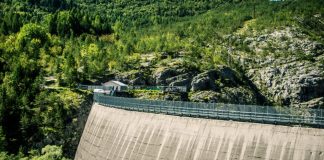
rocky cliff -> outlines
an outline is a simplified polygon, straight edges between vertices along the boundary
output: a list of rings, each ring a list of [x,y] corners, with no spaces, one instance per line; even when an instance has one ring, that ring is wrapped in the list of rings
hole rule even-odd
[[[182,56],[186,54],[185,52],[173,53],[161,53],[162,57],[155,57],[151,54],[152,59],[143,58],[143,63],[148,64],[140,70],[126,72],[122,72],[116,75],[116,79],[123,81],[132,85],[155,85],[186,86],[190,92],[186,98],[192,101],[205,102],[239,103],[244,104],[264,104],[281,105],[299,107],[324,107],[324,45],[319,41],[311,38],[298,28],[288,27],[280,29],[266,30],[257,33],[243,32],[235,33],[222,37],[232,43],[224,44],[230,61],[222,65],[218,65],[212,69],[198,69],[187,64],[188,63]],[[153,59],[157,60],[159,58],[159,63],[152,63]],[[164,95],[159,98],[165,99]],[[173,99],[168,94],[169,99]]]

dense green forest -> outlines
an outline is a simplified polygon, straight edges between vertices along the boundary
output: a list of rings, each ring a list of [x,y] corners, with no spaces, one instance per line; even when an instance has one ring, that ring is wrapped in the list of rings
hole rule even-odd
[[[241,36],[246,37],[265,30],[271,30],[288,26],[297,27],[314,40],[323,42],[324,32],[324,24],[313,16],[324,13],[323,0],[288,0],[281,2],[271,2],[267,0],[163,0],[140,0],[136,1],[128,0],[0,0],[0,131],[0,159],[55,159],[74,158],[70,150],[73,137],[73,129],[77,122],[76,113],[81,103],[89,96],[88,92],[80,91],[74,88],[79,83],[90,84],[114,73],[131,71],[140,69],[141,57],[153,53],[157,58],[153,63],[157,64],[164,63],[161,58],[163,53],[168,53],[169,58],[176,54],[184,53],[182,66],[195,70],[202,71],[215,68],[218,64],[227,65],[244,73],[242,68],[233,63],[229,63],[230,59],[227,50],[227,46],[233,46],[253,56],[253,54],[244,43],[229,40],[226,35],[236,32],[242,32]],[[48,86],[50,76],[55,78],[55,83]]]

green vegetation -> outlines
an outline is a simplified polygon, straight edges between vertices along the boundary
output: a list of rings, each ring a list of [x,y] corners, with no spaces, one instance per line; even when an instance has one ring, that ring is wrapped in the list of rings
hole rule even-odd
[[[246,44],[232,40],[227,35],[235,33],[243,37],[258,34],[266,29],[270,31],[281,27],[299,27],[312,38],[322,42],[324,34],[323,15],[324,11],[323,0],[287,0],[283,2],[270,2],[266,0],[255,1],[251,0],[212,0],[166,1],[98,0],[0,0],[0,152],[0,159],[12,159],[24,157],[39,159],[61,159],[65,157],[72,158],[74,153],[68,150],[73,140],[73,130],[76,124],[76,114],[88,93],[72,90],[77,83],[87,82],[99,79],[111,73],[131,71],[141,69],[139,63],[144,55],[152,54],[157,58],[151,63],[156,64],[168,64],[171,57],[183,56],[182,65],[187,68],[193,68],[201,71],[214,68],[219,64],[228,65],[239,70],[241,69],[233,64],[227,48],[232,46],[245,53],[252,54]],[[58,86],[64,88],[48,89],[45,83],[45,77],[55,77]],[[164,52],[168,53],[169,59],[163,61],[161,57]],[[154,91],[150,91],[153,96],[160,96]],[[253,9],[255,5],[256,11],[254,15]],[[142,90],[134,93],[141,94]]]
[[[20,154],[16,155],[8,155],[4,152],[0,152],[0,159],[3,160],[29,160],[27,159],[36,160],[66,160],[68,159],[63,156],[62,148],[54,145],[48,145],[41,149],[41,152],[37,151],[38,150],[33,150],[29,152],[29,156],[24,156],[20,151]]]
[[[50,90],[43,90],[38,93],[30,104],[23,106],[21,105],[28,102],[20,102],[18,98],[16,105],[4,104],[2,102],[2,113],[1,120],[3,121],[2,126],[3,130],[0,138],[3,151],[7,151],[10,153],[15,153],[20,152],[20,156],[28,156],[33,151],[34,156],[39,155],[41,159],[54,153],[49,152],[53,150],[45,151],[38,151],[43,147],[49,144],[60,146],[60,152],[64,151],[64,155],[70,157],[74,155],[75,149],[81,134],[78,128],[78,123],[83,120],[80,119],[79,112],[81,111],[81,107],[85,100],[89,100],[91,96],[89,97],[87,92],[76,91],[72,91],[69,89],[52,89]],[[20,101],[29,101],[23,98],[22,97]],[[55,152],[59,152],[57,148]]]
[[[144,99],[149,99],[154,100],[163,99],[164,94],[161,91],[157,90],[131,90],[130,93],[133,97]]]

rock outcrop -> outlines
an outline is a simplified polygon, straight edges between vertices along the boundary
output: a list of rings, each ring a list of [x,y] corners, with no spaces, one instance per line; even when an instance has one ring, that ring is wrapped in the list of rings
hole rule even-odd
[[[159,68],[153,75],[153,79],[155,79],[155,83],[156,85],[169,86],[186,86],[188,90],[189,89],[191,88],[191,82],[193,77],[197,74],[196,71],[189,70],[182,68],[176,68],[178,69],[172,68]]]
[[[232,34],[224,38],[239,45],[229,47],[228,51],[231,56],[231,62],[236,63],[230,67],[234,67],[240,66],[244,72],[240,74],[233,69],[227,66],[218,66],[211,70],[204,71],[192,70],[187,68],[182,57],[174,55],[162,56],[163,60],[154,66],[148,67],[149,72],[138,71],[134,72],[128,72],[119,77],[120,80],[131,85],[149,85],[172,86],[186,86],[187,90],[191,92],[188,97],[191,101],[206,102],[238,103],[245,104],[259,104],[270,103],[282,105],[302,107],[324,107],[324,44],[313,40],[307,35],[296,28],[288,28],[271,31],[267,30],[254,34],[240,35]],[[159,98],[170,100],[179,100],[179,96],[167,95]]]
[[[217,69],[204,72],[194,77],[191,84],[192,88],[191,89],[192,91],[211,90],[219,90],[223,87],[227,86],[228,87],[236,87],[242,84],[242,79],[241,81],[238,77],[236,72],[228,67],[224,66],[218,66],[218,68]]]
[[[262,94],[275,103],[282,105],[311,107],[323,107],[324,87],[324,69],[323,65],[324,59],[324,45],[316,41],[309,39],[307,35],[304,34],[297,29],[289,28],[281,30],[277,30],[271,33],[265,34],[255,37],[246,38],[244,41],[253,53],[257,55],[253,58],[253,62],[245,64],[247,69],[247,75],[256,86],[256,87],[260,89]],[[266,52],[268,54],[262,54]]]
[[[246,84],[244,84],[242,79],[238,77],[238,74],[233,70],[228,67],[224,66],[218,66],[217,69],[204,72],[194,77],[191,83],[192,88],[191,89],[192,93],[189,98],[191,101],[200,102],[224,103],[229,103],[250,104],[255,104],[259,103],[258,96],[256,95],[256,91]]]
[[[152,84],[152,83],[149,77],[145,75],[145,72],[143,71],[137,71],[133,70],[131,71],[117,74],[115,77],[115,79],[124,83],[131,85],[148,85]]]
[[[194,92],[194,93],[190,95],[189,100],[195,102],[201,102],[220,103],[225,103],[244,104],[257,104],[258,102],[257,96],[255,94],[251,89],[244,87],[224,87],[220,91],[214,92],[216,91],[202,91]]]
[[[309,37],[297,28],[290,28],[288,27],[280,30],[276,30],[270,33],[267,33],[253,37],[248,37],[243,40],[243,44],[248,45],[249,49],[258,55],[266,52],[272,56],[275,54],[284,54],[288,53],[294,56],[296,53],[300,53],[311,56],[318,56],[324,52],[324,45],[316,41],[312,41]]]
[[[160,68],[158,71],[157,70],[153,76],[154,80],[155,78],[155,83],[158,85],[165,85],[167,84],[166,79],[173,77],[177,75],[178,75],[178,73],[175,69],[169,68]]]
[[[248,75],[257,87],[261,89],[262,93],[271,99],[275,102],[284,105],[293,105],[302,104],[305,106],[319,107],[323,107],[320,102],[317,103],[320,105],[314,105],[313,99],[321,98],[317,101],[323,101],[324,93],[324,71],[317,65],[312,62],[308,61],[298,61],[290,63],[277,66],[261,68],[257,70],[253,69],[249,70]],[[310,101],[309,104],[306,102]]]
[[[188,72],[177,76],[166,79],[166,81],[169,85],[170,86],[186,86],[188,90],[191,88],[191,82],[193,78],[193,76],[197,73],[192,72]]]
[[[195,91],[210,90],[215,90],[219,87],[218,86],[215,82],[219,77],[219,75],[217,71],[215,70],[210,70],[197,75],[197,76],[194,77],[191,83],[191,90],[195,92]]]
[[[199,92],[195,92],[189,97],[190,101],[197,102],[204,102],[215,103],[219,102],[218,96],[219,98],[219,93],[218,93],[214,91],[197,91]]]

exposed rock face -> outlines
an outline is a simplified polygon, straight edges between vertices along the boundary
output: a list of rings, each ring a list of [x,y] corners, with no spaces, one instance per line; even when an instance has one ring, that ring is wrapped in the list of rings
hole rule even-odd
[[[225,103],[245,104],[257,104],[258,102],[257,96],[255,94],[250,88],[241,86],[239,87],[228,87],[222,88],[218,98],[220,102]]]
[[[199,92],[195,92],[189,97],[190,101],[197,102],[206,102],[215,103],[219,102],[217,97],[219,97],[219,93],[218,93],[214,91],[197,91]]]
[[[211,91],[201,91],[193,93],[189,98],[191,101],[198,102],[202,102],[221,103],[226,103],[245,104],[256,104],[258,100],[257,99],[255,95],[249,88],[241,87],[225,87],[218,91],[219,92]]]
[[[170,86],[186,86],[188,88],[192,87],[191,86],[191,82],[192,78],[188,78],[186,79],[179,79],[174,81],[170,83]]]
[[[145,85],[146,83],[145,78],[144,80],[143,76],[139,77],[135,77],[137,78],[130,80],[130,84],[133,85]]]
[[[244,51],[238,51],[233,53],[236,60],[247,70],[247,74],[246,74],[253,83],[267,99],[278,104],[294,106],[319,107],[323,107],[324,87],[324,45],[321,43],[313,40],[307,35],[298,29],[289,27],[284,29],[274,31],[270,33],[267,31],[261,35],[252,35],[252,37],[246,37],[240,38],[234,36],[235,42],[240,42],[246,45],[249,53],[244,55]]]
[[[194,75],[196,75],[196,73],[195,71],[191,71],[184,69],[180,68],[176,69],[170,68],[163,68],[165,69],[160,69],[158,72],[157,70],[153,76],[153,80],[154,78],[155,80],[156,85],[161,85],[168,86],[166,85],[173,86],[186,86],[188,90],[191,86],[191,82]]]
[[[192,88],[191,89],[192,91],[211,90],[218,90],[222,87],[226,86],[231,87],[235,87],[240,85],[241,83],[240,79],[237,77],[235,71],[227,67],[223,66],[219,66],[217,70],[212,70],[205,72],[201,73],[194,77],[191,83]]]
[[[218,66],[218,70],[217,68],[218,74],[219,74],[221,79],[221,83],[222,83],[226,86],[235,87],[241,84],[242,84],[240,79],[237,76],[236,72],[231,69],[231,68],[224,66]]]
[[[318,97],[320,98],[316,98],[309,101],[298,104],[295,104],[303,107],[315,108],[318,107],[322,107],[323,109],[324,103],[324,97]]]
[[[324,45],[318,42],[308,39],[307,36],[297,29],[295,28],[286,28],[281,30],[277,30],[271,33],[268,33],[254,37],[248,37],[243,40],[243,43],[247,45],[253,52],[259,54],[265,51],[269,51],[273,52],[271,54],[277,53],[280,54],[280,52],[290,52],[291,54],[295,54],[296,52],[300,52],[304,54],[309,55],[315,56],[320,54],[324,52]]]
[[[175,69],[167,68],[166,69],[162,69],[156,72],[153,76],[153,78],[154,78],[157,85],[165,85],[167,84],[166,79],[176,76],[178,73]]]
[[[195,77],[193,79],[191,84],[193,93],[189,98],[191,101],[202,102],[225,103],[231,103],[250,104],[254,104],[259,103],[255,92],[248,86],[244,86],[243,82],[238,77],[235,71],[227,67],[223,66],[218,66],[216,70],[212,70],[199,74]]]
[[[260,87],[262,91],[267,97],[274,100],[274,102],[285,105],[293,105],[302,103],[307,106],[318,107],[323,107],[323,103],[314,103],[313,99],[316,99],[320,98],[319,101],[324,97],[324,70],[314,63],[309,61],[299,61],[272,67],[267,67],[256,70],[249,70],[248,75],[259,89]],[[309,105],[306,103],[310,100]]]
[[[138,72],[123,72],[125,73],[120,73],[116,74],[115,79],[124,83],[129,84],[130,84],[130,82],[133,78],[134,76],[138,77],[142,76],[142,74]]]
[[[151,76],[155,79],[156,85],[182,86],[186,86],[188,90],[191,89],[192,93],[190,97],[189,97],[191,101],[204,102],[236,103],[249,104],[256,104],[258,101],[254,91],[248,86],[244,86],[242,79],[238,77],[236,72],[230,68],[225,66],[218,66],[217,69],[207,71],[199,74],[195,71],[190,71],[181,67],[171,68],[170,67],[160,68]],[[164,100],[182,100],[185,98],[169,94],[163,97]]]
[[[188,90],[189,89],[191,88],[191,82],[194,74],[195,76],[195,73],[191,72],[187,72],[189,73],[186,73],[173,77],[166,79],[166,82],[171,86],[186,86]]]
[[[210,70],[197,75],[197,76],[194,77],[191,83],[192,88],[190,89],[193,91],[210,90],[216,90],[217,88],[217,86],[215,82],[218,78],[219,76],[216,70]]]
[[[269,30],[255,34],[243,35],[231,35],[227,37],[230,41],[243,45],[233,46],[228,50],[234,61],[246,71],[245,75],[239,74],[231,68],[224,66],[219,66],[215,69],[199,73],[191,70],[182,65],[183,59],[170,56],[174,59],[164,59],[164,63],[159,63],[158,69],[148,76],[143,71],[139,71],[120,77],[121,81],[134,85],[152,85],[175,86],[186,86],[191,92],[189,100],[203,102],[214,102],[233,103],[252,104],[268,102],[269,101],[278,104],[291,106],[324,107],[324,44],[313,40],[307,35],[296,28],[287,28],[270,32]],[[178,100],[173,96],[167,95],[163,99]]]
[[[128,71],[130,72],[125,72],[121,74],[117,74],[115,77],[115,79],[124,83],[131,85],[148,85],[149,83],[148,79],[145,75],[143,71]]]

